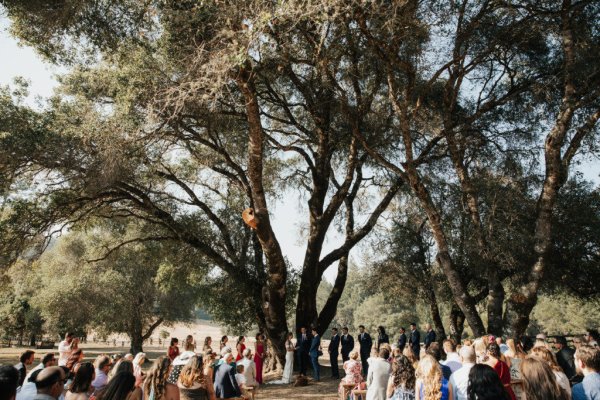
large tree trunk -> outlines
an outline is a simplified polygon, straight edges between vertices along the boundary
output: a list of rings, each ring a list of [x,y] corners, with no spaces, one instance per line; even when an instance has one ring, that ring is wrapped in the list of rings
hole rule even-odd
[[[265,333],[272,344],[280,363],[284,364],[285,356],[285,341],[288,330],[285,309],[286,299],[287,267],[279,244],[270,224],[270,218],[263,185],[263,166],[264,134],[260,118],[260,111],[250,67],[247,65],[239,70],[238,85],[246,102],[246,111],[249,128],[248,163],[248,175],[251,187],[252,200],[255,207],[255,215],[257,219],[256,233],[266,259],[267,279],[262,288],[262,297],[265,316],[266,329]]]
[[[461,343],[462,336],[464,329],[464,325],[465,317],[464,315],[456,303],[454,303],[451,310],[450,317],[450,335],[453,340],[457,343]]]
[[[437,341],[441,343],[446,339],[446,334],[445,330],[439,309],[438,303],[433,284],[430,284],[423,287],[424,294],[428,301],[431,317],[432,319]]]

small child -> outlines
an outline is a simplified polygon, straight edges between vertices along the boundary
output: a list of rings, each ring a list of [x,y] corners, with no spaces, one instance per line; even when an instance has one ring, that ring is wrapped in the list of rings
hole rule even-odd
[[[251,394],[249,392],[246,388],[246,379],[244,375],[243,376],[244,370],[244,365],[240,364],[239,363],[236,367],[236,371],[235,378],[238,385],[242,394],[242,398],[248,399],[252,398]]]

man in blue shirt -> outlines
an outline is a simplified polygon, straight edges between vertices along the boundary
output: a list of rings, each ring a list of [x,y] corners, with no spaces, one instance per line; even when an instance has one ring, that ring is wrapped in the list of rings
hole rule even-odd
[[[600,400],[600,348],[589,345],[583,344],[577,349],[575,356],[575,362],[578,369],[585,376],[582,382],[573,386],[572,391],[572,400]]]

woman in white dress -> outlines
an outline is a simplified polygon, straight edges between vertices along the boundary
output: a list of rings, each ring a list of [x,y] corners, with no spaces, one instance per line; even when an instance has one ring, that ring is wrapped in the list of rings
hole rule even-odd
[[[283,383],[287,383],[288,384],[292,382],[293,371],[294,357],[295,346],[293,342],[292,343],[293,333],[289,331],[288,338],[285,343],[286,351],[286,360],[282,378]]]

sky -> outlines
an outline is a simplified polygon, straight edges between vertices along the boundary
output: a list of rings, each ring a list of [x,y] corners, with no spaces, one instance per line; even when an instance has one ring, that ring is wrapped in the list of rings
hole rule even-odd
[[[31,48],[19,45],[16,40],[8,34],[9,20],[0,13],[0,85],[12,84],[14,78],[18,76],[23,77],[29,81],[30,96],[27,100],[29,105],[36,106],[37,101],[50,96],[57,85],[56,75],[65,71],[44,61]],[[307,219],[306,211],[300,211],[301,201],[297,194],[289,192],[283,195],[272,210],[273,227],[285,255],[295,267],[301,266],[304,256],[302,225]],[[583,174],[585,178],[600,184],[600,160],[593,158],[584,159],[580,158],[576,160],[581,162],[574,168]],[[343,238],[337,234],[331,234],[325,244],[323,254],[341,244]],[[336,265],[332,265],[325,273],[325,278],[332,283],[336,277]],[[357,248],[351,253],[353,261],[359,260],[361,256],[361,249]]]

